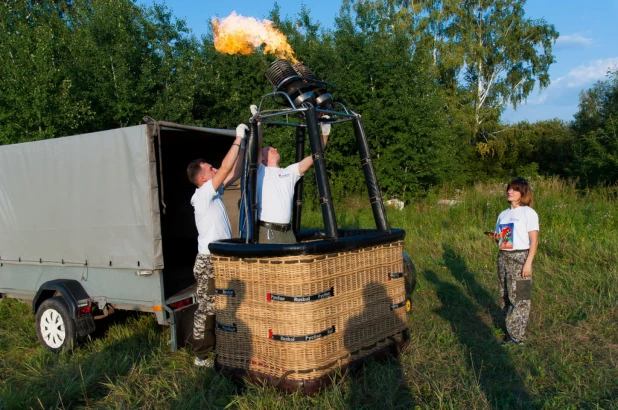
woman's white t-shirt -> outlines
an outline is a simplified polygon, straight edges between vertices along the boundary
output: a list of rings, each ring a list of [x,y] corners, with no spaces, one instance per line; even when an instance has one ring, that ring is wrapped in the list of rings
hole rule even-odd
[[[198,253],[209,255],[210,253],[208,246],[211,242],[222,239],[227,239],[231,238],[232,234],[231,228],[224,204],[221,198],[223,192],[222,188],[217,191],[214,190],[211,179],[196,190],[191,199],[191,203],[194,208],[195,217],[195,221],[198,231]]]
[[[499,244],[499,249],[508,251],[519,250],[526,250],[530,248],[530,242],[528,232],[536,230],[539,231],[539,221],[537,213],[531,208],[527,206],[520,206],[513,209],[510,208],[500,213],[496,225],[495,232],[500,235]]]

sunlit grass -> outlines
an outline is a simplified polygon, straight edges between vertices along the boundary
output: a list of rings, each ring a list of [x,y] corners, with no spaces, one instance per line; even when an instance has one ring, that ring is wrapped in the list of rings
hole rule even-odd
[[[387,363],[369,363],[361,372],[341,381],[315,397],[281,393],[269,386],[239,386],[223,375],[193,367],[191,353],[184,350],[171,354],[168,343],[169,329],[158,326],[154,317],[144,314],[119,315],[107,324],[107,330],[73,352],[53,355],[38,345],[30,307],[12,299],[0,302],[0,408],[139,408],[186,409],[209,408],[269,409],[426,408],[482,409],[539,408],[618,408],[618,205],[618,188],[606,188],[586,193],[577,192],[572,184],[557,180],[531,180],[541,227],[539,252],[533,268],[533,298],[527,345],[507,350],[498,345],[503,333],[496,295],[495,246],[482,232],[493,228],[499,212],[506,208],[503,184],[479,184],[461,191],[449,186],[431,191],[426,198],[407,204],[403,211],[388,209],[389,225],[406,229],[405,248],[417,267],[417,287],[408,319],[413,340],[402,356]],[[373,217],[366,198],[349,198],[336,205],[338,227],[373,228]],[[320,211],[305,210],[303,227],[320,227],[322,218]],[[453,205],[438,205],[442,199],[456,200]]]

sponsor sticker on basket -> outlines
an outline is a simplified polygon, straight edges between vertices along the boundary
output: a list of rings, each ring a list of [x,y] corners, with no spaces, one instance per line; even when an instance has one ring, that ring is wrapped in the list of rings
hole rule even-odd
[[[235,290],[233,289],[222,289],[216,288],[215,290],[215,294],[218,295],[230,296],[235,297]]]
[[[388,276],[388,280],[394,279],[401,278],[404,276],[403,272],[395,272],[393,273],[389,273]]]
[[[403,301],[395,304],[391,304],[390,309],[392,310],[396,310],[394,309],[400,308],[406,305],[406,301],[405,300]]]
[[[294,336],[280,335],[274,334],[270,328],[269,330],[269,338],[279,341],[290,342],[306,342],[316,340],[329,335],[335,333],[335,326],[330,326],[332,327],[328,328],[321,332],[313,334],[301,336]]]
[[[267,293],[267,301],[298,302],[302,303],[320,300],[330,297],[334,296],[334,287],[332,287],[328,290],[313,295],[305,296],[292,296],[277,294]]]
[[[334,296],[334,288],[331,288],[330,290],[317,294],[317,298],[318,300],[333,296]]]
[[[237,332],[237,327],[235,323],[231,326],[227,325],[224,325],[218,322],[216,322],[216,326],[221,330],[227,332]]]
[[[285,297],[280,295],[273,294],[269,294],[271,299],[271,300],[278,301],[285,301]]]

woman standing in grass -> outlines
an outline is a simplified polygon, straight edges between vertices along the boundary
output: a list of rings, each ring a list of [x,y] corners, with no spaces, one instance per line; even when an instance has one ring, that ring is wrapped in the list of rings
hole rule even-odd
[[[499,251],[497,264],[499,281],[500,303],[502,308],[506,315],[506,325],[507,335],[502,345],[515,344],[523,344],[525,337],[525,332],[530,310],[531,285],[532,277],[532,263],[538,247],[539,223],[538,215],[531,207],[533,203],[530,187],[526,180],[518,177],[509,182],[506,188],[506,197],[511,206],[499,214],[493,237],[498,243]]]

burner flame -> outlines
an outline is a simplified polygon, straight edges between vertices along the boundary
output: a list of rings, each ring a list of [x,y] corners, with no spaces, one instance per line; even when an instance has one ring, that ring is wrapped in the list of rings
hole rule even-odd
[[[269,20],[258,20],[252,17],[244,17],[233,12],[228,17],[221,19],[217,18],[213,18],[211,23],[214,29],[214,41],[215,49],[220,52],[230,54],[241,54],[246,55],[251,53],[264,44],[263,53],[275,54],[279,58],[284,58],[296,63],[294,53],[285,36],[280,31],[273,27],[273,22]]]

